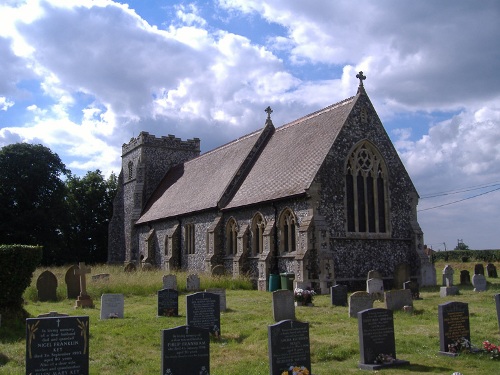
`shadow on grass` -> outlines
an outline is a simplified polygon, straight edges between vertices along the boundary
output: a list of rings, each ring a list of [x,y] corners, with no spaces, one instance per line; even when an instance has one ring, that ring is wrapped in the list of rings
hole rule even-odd
[[[25,338],[26,334],[26,324],[25,319],[32,317],[23,309],[19,310],[4,310],[0,311],[2,322],[1,321],[2,327],[0,331],[0,339],[2,342],[6,342],[10,343],[18,341]],[[1,362],[4,359],[0,359]]]

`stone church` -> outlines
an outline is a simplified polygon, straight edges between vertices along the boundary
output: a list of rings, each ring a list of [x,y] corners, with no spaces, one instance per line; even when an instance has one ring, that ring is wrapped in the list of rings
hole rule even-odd
[[[167,272],[178,269],[196,272],[210,272],[217,266],[222,266],[227,274],[249,276],[259,290],[265,290],[271,273],[293,273],[296,287],[313,287],[325,294],[334,283],[346,284],[352,288],[363,287],[369,270],[379,270],[388,288],[392,286],[395,273],[403,265],[411,279],[423,285],[432,284],[432,266],[423,251],[423,235],[417,220],[418,195],[363,86],[364,77],[361,71],[357,76],[360,82],[356,95],[277,128],[273,125],[270,107],[266,109],[267,119],[263,128],[201,155],[199,138],[183,141],[171,135],[158,138],[144,131],[122,147],[122,169],[110,227],[108,262],[162,268]]]

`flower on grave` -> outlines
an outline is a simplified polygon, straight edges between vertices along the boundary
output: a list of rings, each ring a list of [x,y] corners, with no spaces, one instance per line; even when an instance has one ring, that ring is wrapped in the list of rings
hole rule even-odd
[[[468,340],[464,337],[463,337],[450,344],[448,344],[448,352],[453,353],[467,353],[471,352],[471,344],[469,340]]]
[[[374,361],[374,363],[379,364],[389,364],[394,362],[395,360],[395,358],[393,358],[392,354],[387,354],[382,353],[378,354]]]
[[[495,345],[491,343],[488,341],[484,341],[483,344],[483,348],[490,357],[490,359],[493,359],[500,360],[500,346]]]
[[[316,293],[312,290],[309,288],[303,289],[299,288],[295,288],[294,293],[294,300],[297,302],[312,303],[313,297]]]
[[[281,375],[310,375],[310,373],[308,369],[304,366],[290,366],[288,370],[283,371]]]

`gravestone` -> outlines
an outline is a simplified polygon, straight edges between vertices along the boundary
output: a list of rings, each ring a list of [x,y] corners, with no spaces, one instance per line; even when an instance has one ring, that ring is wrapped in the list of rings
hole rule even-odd
[[[75,274],[75,270],[78,269],[78,265],[74,265],[69,268],[68,269],[65,275],[65,281],[67,289],[67,298],[70,299],[76,299],[80,293],[80,283],[79,276]]]
[[[162,347],[161,372],[162,375],[180,375],[184,374],[203,375],[209,375],[210,371],[210,335],[207,329],[191,326],[178,326],[180,327],[162,330],[162,334],[161,349]]]
[[[497,315],[497,319],[499,328],[500,331],[500,294],[495,294],[494,296],[496,308]]]
[[[385,367],[394,366],[409,365],[408,361],[401,360],[397,359],[396,353],[394,329],[393,312],[390,310],[378,308],[374,308],[358,312],[358,331],[360,350],[360,356],[359,369],[376,370]],[[386,358],[387,362],[382,359]],[[392,359],[388,360],[388,356]]]
[[[105,282],[109,281],[110,274],[106,273],[102,273],[100,274],[92,275],[92,280],[93,282],[97,282],[101,281]]]
[[[483,264],[476,264],[474,267],[474,274],[480,274],[484,276],[484,268]]]
[[[383,280],[378,278],[371,278],[373,279],[368,279],[366,282],[366,292],[372,296],[372,298],[382,301],[383,301],[384,291]]]
[[[101,305],[100,318],[101,320],[117,318],[124,318],[124,294],[103,294],[101,297]]]
[[[474,274],[472,278],[472,284],[474,287],[474,291],[479,292],[486,291],[487,287],[487,282],[485,276],[482,274]]]
[[[168,274],[170,275],[164,275],[163,278],[163,289],[170,289],[177,290],[177,276],[173,274]]]
[[[352,293],[349,297],[349,305],[348,312],[350,317],[356,318],[358,313],[359,312],[373,307],[373,299],[371,295],[366,292],[362,291]]]
[[[295,316],[294,293],[289,290],[278,290],[273,292],[272,296],[272,300],[273,316],[274,321],[278,322],[282,320],[295,320]]]
[[[384,295],[386,309],[394,311],[398,310],[402,310],[404,306],[413,306],[413,302],[411,290],[407,289],[402,290],[394,290],[385,292]]]
[[[137,265],[136,267],[135,263],[128,263],[124,268],[124,272],[135,272],[137,269]]]
[[[334,306],[347,306],[348,302],[348,289],[346,285],[338,285],[333,286],[330,288],[331,304]]]
[[[408,281],[404,283],[403,284],[403,289],[408,290],[406,289],[410,290],[412,297],[413,300],[420,300],[419,287],[419,286],[418,282],[412,281]]]
[[[382,276],[380,272],[376,270],[370,270],[367,275],[367,280],[374,278],[381,279],[382,279]]]
[[[37,280],[36,286],[37,288],[39,301],[57,301],[57,277],[50,271],[46,270],[41,273]]]
[[[396,289],[403,289],[403,283],[410,280],[411,272],[410,265],[407,263],[401,263],[397,265],[396,265],[394,273],[394,279],[393,288]]]
[[[186,324],[192,326],[208,329],[214,336],[219,337],[221,333],[220,318],[220,306],[219,295],[211,293],[199,292],[186,296],[186,312],[187,310]]]
[[[80,280],[80,293],[76,301],[75,307],[83,307],[81,308],[90,307],[94,307],[92,299],[87,293],[86,288],[86,274],[91,273],[91,268],[86,266],[84,262],[80,262],[78,268],[74,270],[75,275],[79,276]]]
[[[68,316],[68,314],[60,313],[59,313],[55,311],[50,311],[52,312],[41,314],[40,313],[37,317],[41,318],[42,317],[55,317]]]
[[[222,265],[217,265],[212,268],[212,276],[221,276],[225,275],[226,272],[224,266]]]
[[[208,288],[210,289],[206,289],[205,292],[211,293],[219,295],[220,299],[220,310],[221,312],[225,312],[227,308],[226,299],[226,289],[224,288]]]
[[[499,277],[498,276],[496,266],[492,263],[488,263],[486,268],[488,277],[495,278]]]
[[[157,316],[178,316],[178,291],[174,289],[163,289],[158,291],[157,295],[158,301],[158,305]]]
[[[460,272],[460,285],[470,285],[471,283],[470,272],[467,270],[463,270],[461,271]]]
[[[464,338],[470,342],[470,330],[469,317],[468,304],[460,302],[449,302],[447,303],[438,305],[439,336],[440,338],[440,354],[455,356],[457,353],[450,352],[450,346],[456,343],[460,339]]]
[[[196,291],[200,290],[200,280],[198,275],[196,274],[191,274],[187,276],[187,287],[186,287],[188,291]]]
[[[89,375],[89,316],[57,316],[55,317],[31,318],[26,320],[26,374],[74,374]]]
[[[305,373],[306,368],[309,374],[311,374],[310,343],[309,336],[309,324],[293,320],[285,320],[268,326],[268,350],[270,369],[270,375],[275,375],[292,374],[294,369],[297,368],[296,373],[301,374]],[[300,369],[305,371],[299,372]]]
[[[425,286],[435,286],[436,284],[436,270],[434,264],[433,264],[429,262],[426,262],[421,265],[420,270],[420,285],[424,287]]]
[[[454,272],[453,268],[449,265],[446,265],[443,270],[442,275],[442,286],[446,286],[449,287],[453,286],[453,278]]]

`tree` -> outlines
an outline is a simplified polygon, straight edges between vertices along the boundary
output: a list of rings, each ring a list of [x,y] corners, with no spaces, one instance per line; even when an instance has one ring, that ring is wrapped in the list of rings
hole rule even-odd
[[[458,243],[454,250],[469,250],[468,244],[467,246],[462,240],[458,240]]]
[[[62,249],[63,241],[61,230],[62,223],[66,222],[66,214],[64,202],[65,192],[65,185],[61,178],[69,173],[59,156],[43,145],[37,145],[20,143],[5,146],[0,149],[0,243],[7,244],[43,245],[43,250],[42,264],[56,263]]]
[[[99,169],[93,172],[89,171],[84,177],[70,176],[66,182],[67,190],[66,204],[68,208],[69,218],[68,225],[65,230],[68,246],[71,250],[67,255],[69,261],[84,261],[90,263],[99,263],[107,261],[108,233],[108,225],[113,211],[113,201],[117,187],[117,177],[112,173],[108,180],[105,180]]]

